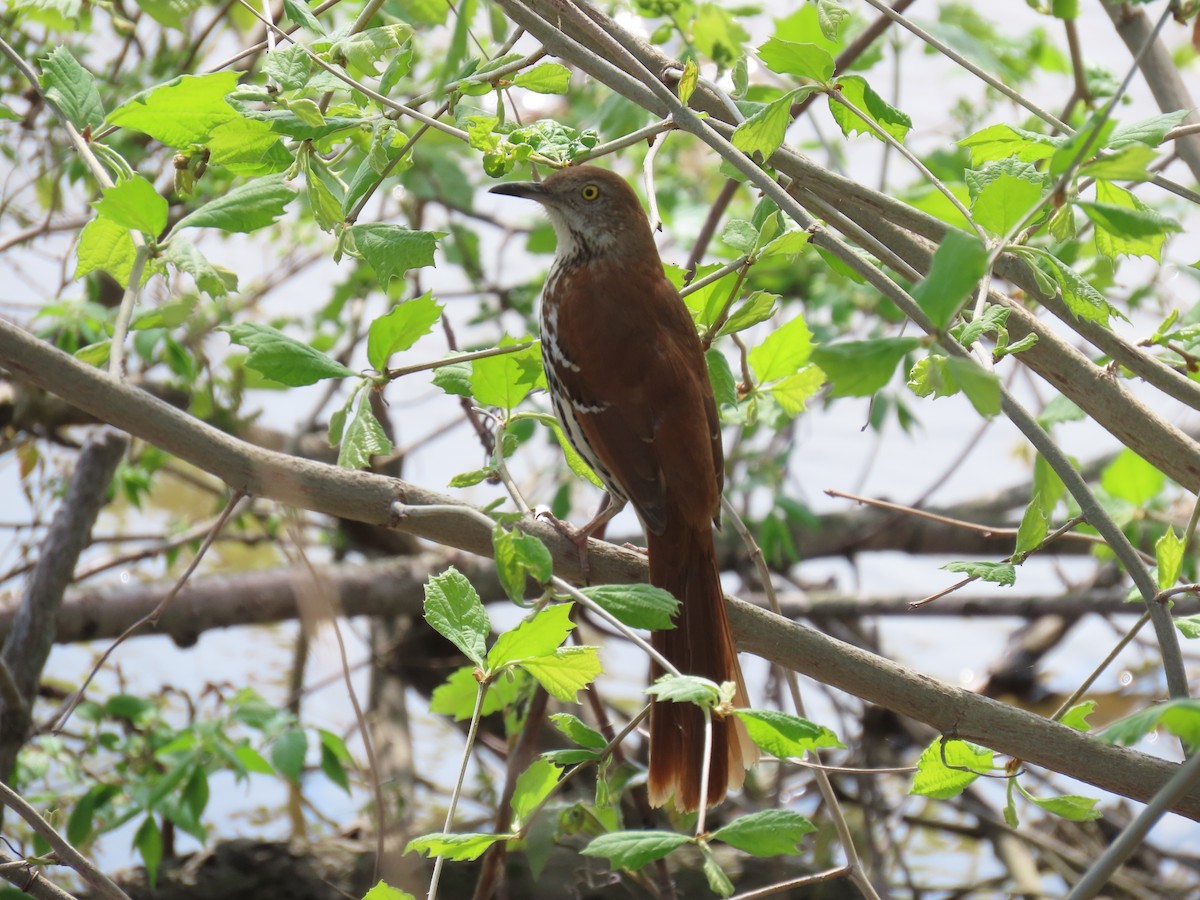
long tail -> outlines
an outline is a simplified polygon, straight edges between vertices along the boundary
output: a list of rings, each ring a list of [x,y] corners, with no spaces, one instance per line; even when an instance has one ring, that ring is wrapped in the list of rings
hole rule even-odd
[[[650,583],[670,592],[682,603],[673,629],[657,631],[652,634],[652,645],[683,674],[706,677],[716,682],[733,681],[737,684],[736,706],[749,705],[720,583],[711,530],[679,529],[683,534],[648,535]],[[676,807],[682,812],[699,809],[704,747],[704,716],[698,707],[688,702],[655,702],[652,707],[649,771],[649,801],[654,806],[661,806],[674,795]],[[713,718],[712,754],[705,805],[720,803],[728,790],[742,787],[746,768],[759,757],[739,718]],[[657,666],[651,666],[654,679],[663,674]]]

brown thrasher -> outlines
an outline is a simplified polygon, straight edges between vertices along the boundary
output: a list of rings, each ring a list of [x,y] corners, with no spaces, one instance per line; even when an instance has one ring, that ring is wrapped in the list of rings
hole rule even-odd
[[[736,706],[747,706],[746,692],[726,612],[713,543],[712,524],[719,524],[724,459],[718,415],[699,336],[679,293],[664,274],[650,225],[634,190],[621,177],[590,165],[560,171],[540,183],[510,183],[492,187],[492,192],[536,200],[544,206],[557,235],[557,252],[541,298],[541,345],[550,396],[566,436],[606,485],[610,502],[583,531],[584,539],[630,501],[646,531],[651,583],[682,601],[674,629],[654,631],[652,645],[684,674],[737,683]],[[699,708],[688,702],[655,702],[652,707],[649,773],[649,802],[659,807],[674,795],[676,807],[685,812],[699,807],[704,749],[704,718]],[[743,783],[745,768],[759,756],[739,719],[713,717],[712,751],[706,801],[710,806]]]

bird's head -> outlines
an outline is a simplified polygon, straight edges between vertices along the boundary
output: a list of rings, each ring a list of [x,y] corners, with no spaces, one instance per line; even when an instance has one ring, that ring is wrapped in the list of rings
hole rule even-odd
[[[647,218],[635,191],[623,178],[609,171],[593,166],[582,165],[561,170],[541,182],[507,183],[492,187],[490,192],[535,200],[544,206],[555,230],[558,241],[557,257],[564,261],[580,255],[588,259],[605,258],[621,258],[631,255],[651,253],[657,261],[657,252]]]

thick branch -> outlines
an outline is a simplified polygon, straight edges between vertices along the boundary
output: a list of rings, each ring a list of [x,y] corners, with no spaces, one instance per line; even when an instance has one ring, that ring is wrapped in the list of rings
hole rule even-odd
[[[979,743],[995,750],[1144,803],[1154,796],[1178,769],[1178,765],[1138,752],[1108,745],[1066,726],[943,683],[741,601],[732,602],[729,616],[742,649],[931,726],[942,734]],[[1170,808],[1177,813],[1200,822],[1200,789],[1194,788]]]

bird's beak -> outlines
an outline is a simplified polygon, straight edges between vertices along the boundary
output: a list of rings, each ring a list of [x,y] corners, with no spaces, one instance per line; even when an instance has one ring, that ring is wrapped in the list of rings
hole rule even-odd
[[[497,185],[489,189],[490,193],[513,196],[526,199],[530,199],[541,202],[546,196],[546,191],[543,183],[527,182],[512,182]]]

